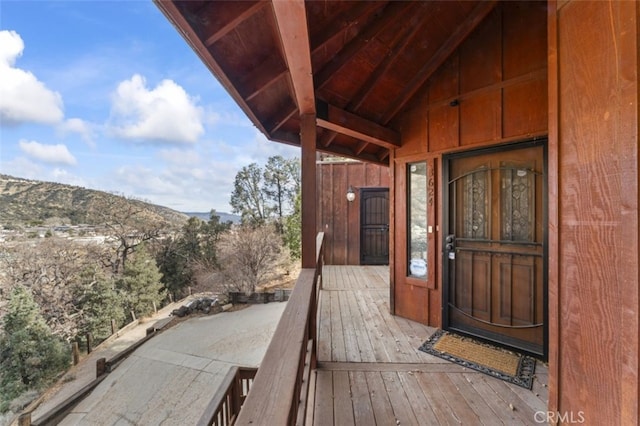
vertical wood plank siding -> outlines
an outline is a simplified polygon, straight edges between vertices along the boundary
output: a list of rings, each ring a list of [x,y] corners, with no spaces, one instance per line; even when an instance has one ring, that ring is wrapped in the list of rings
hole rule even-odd
[[[552,409],[561,413],[584,413],[585,424],[639,424],[638,402],[640,382],[638,376],[639,352],[639,269],[638,200],[639,194],[638,157],[638,112],[639,6],[637,2],[613,1],[569,1],[550,13],[550,25],[557,26],[557,59],[558,63],[557,114],[550,115],[558,134],[553,146],[557,149],[559,192],[556,199],[559,224],[550,232],[559,232],[550,253],[558,255],[559,274],[550,283],[557,309],[551,316],[551,343],[557,345],[550,367],[552,374]]]
[[[356,162],[319,162],[317,166],[318,198],[317,220],[318,232],[325,232],[325,258],[326,264],[341,265],[358,265],[360,261],[360,196],[359,189],[365,188],[389,187],[389,168],[368,163]],[[346,193],[350,185],[355,189],[356,199],[352,202],[347,202]]]

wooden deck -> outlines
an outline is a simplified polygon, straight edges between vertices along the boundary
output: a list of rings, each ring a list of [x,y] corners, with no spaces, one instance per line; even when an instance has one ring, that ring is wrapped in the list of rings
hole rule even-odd
[[[317,425],[411,425],[476,424],[494,425],[536,424],[536,412],[547,412],[547,366],[537,361],[533,390],[528,390],[462,367],[419,351],[418,347],[433,333],[435,329],[389,314],[389,295],[388,268],[384,266],[339,266],[325,265],[323,272],[323,289],[320,296],[318,329],[318,366],[315,379],[315,392],[312,396],[314,410],[307,417],[307,423]]]

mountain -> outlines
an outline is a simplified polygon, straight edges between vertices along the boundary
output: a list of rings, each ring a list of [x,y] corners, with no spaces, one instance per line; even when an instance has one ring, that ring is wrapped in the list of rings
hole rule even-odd
[[[216,210],[216,215],[220,217],[220,223],[224,223],[228,221],[238,225],[241,221],[241,217],[238,215],[222,212],[217,212]],[[190,217],[195,217],[207,222],[209,221],[210,217],[210,212],[185,212],[183,213]]]
[[[74,225],[78,224],[99,225],[103,223],[109,209],[134,209],[140,212],[139,217],[154,222],[164,222],[170,227],[180,227],[188,220],[188,216],[178,211],[139,200],[105,192],[69,185],[18,178],[6,175],[0,174],[0,227],[43,224],[52,225]]]

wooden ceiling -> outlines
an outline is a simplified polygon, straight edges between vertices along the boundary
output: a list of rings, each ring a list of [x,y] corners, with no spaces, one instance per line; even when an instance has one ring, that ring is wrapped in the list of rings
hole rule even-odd
[[[291,0],[257,1],[154,0],[158,6],[253,122],[269,139],[300,146],[300,114],[315,114],[318,131],[317,150],[380,164],[389,164],[389,150],[400,145],[401,141],[395,119],[428,79],[495,6],[496,1],[313,1]]]

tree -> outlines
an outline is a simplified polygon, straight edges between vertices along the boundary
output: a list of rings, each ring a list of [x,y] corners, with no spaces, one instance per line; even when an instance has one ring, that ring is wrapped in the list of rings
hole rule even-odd
[[[180,237],[173,238],[168,238],[164,240],[157,254],[156,260],[159,270],[162,275],[162,281],[165,287],[168,291],[176,299],[180,297],[184,288],[188,287],[192,281],[193,277],[193,270],[188,258],[181,252]]]
[[[298,159],[289,159],[285,160],[282,156],[274,156],[269,158],[265,167],[263,175],[264,180],[263,189],[269,207],[269,211],[275,213],[277,228],[280,233],[284,233],[283,226],[283,222],[289,211],[293,209],[295,198],[300,186],[300,167]]]
[[[240,291],[250,294],[259,286],[265,284],[275,273],[278,268],[287,265],[289,255],[274,227],[269,225],[265,225],[257,227],[244,226],[223,235],[220,242],[221,272],[227,291]]]
[[[158,307],[166,296],[166,291],[161,282],[162,275],[158,269],[154,259],[150,256],[142,244],[137,249],[127,267],[124,271],[120,279],[117,280],[116,288],[122,293],[122,295],[126,312],[132,311],[139,317],[146,316],[152,313],[154,302]]]
[[[77,304],[82,316],[80,327],[80,331],[84,333],[91,333],[95,340],[102,341],[112,334],[111,324],[112,319],[119,326],[123,324],[125,320],[125,315],[122,307],[123,303],[121,295],[116,290],[114,280],[106,277],[101,268],[86,269],[80,278],[80,282],[75,290],[77,300]]]
[[[284,221],[283,238],[285,244],[288,248],[292,258],[297,259],[301,259],[301,233],[302,229],[301,206],[301,193],[299,192],[295,198],[294,207],[292,214],[286,217]]]
[[[247,166],[243,167],[236,175],[234,182],[234,190],[231,196],[230,203],[233,213],[240,213],[243,223],[247,224],[258,225],[265,223],[268,213],[264,196],[262,189],[262,172],[260,168],[255,162]]]
[[[39,390],[47,385],[62,371],[69,366],[70,356],[67,346],[54,335],[46,324],[32,295],[26,287],[16,286],[11,293],[7,313],[3,320],[4,332],[0,339],[0,411],[4,413],[8,409],[10,401],[26,391],[34,389]]]
[[[157,239],[163,229],[167,226],[166,222],[150,220],[145,214],[145,208],[133,200],[128,200],[123,197],[109,197],[96,204],[96,215],[102,218],[104,225],[110,234],[111,239],[115,242],[113,255],[105,260],[105,265],[110,267],[114,275],[117,275],[126,269],[126,263],[129,255],[134,252],[137,246],[148,241]]]
[[[23,286],[29,289],[39,307],[44,318],[53,333],[67,340],[71,339],[76,335],[79,317],[74,299],[73,289],[85,269],[98,267],[103,256],[104,246],[82,244],[54,236],[50,238],[40,239],[24,244],[10,245],[6,247],[6,256],[0,256],[0,269],[3,273],[0,277],[0,281],[4,281],[4,291],[8,291],[16,286]]]
[[[232,223],[229,221],[225,222],[221,222],[220,219],[215,210],[211,210],[210,214],[210,218],[208,222],[201,225],[201,241],[200,247],[201,251],[200,255],[199,264],[200,269],[205,268],[212,270],[219,268],[218,255],[218,247],[222,235],[230,230]]]
[[[162,281],[169,292],[176,298],[180,295],[183,289],[190,285],[193,278],[193,262],[200,256],[200,239],[199,235],[201,227],[202,221],[195,217],[191,217],[183,227],[180,234],[173,238],[168,238],[164,241],[157,257],[159,270],[162,274]]]
[[[232,222],[221,223],[218,215],[212,209],[208,223],[196,218],[190,218],[182,229],[180,234],[174,238],[165,240],[157,258],[160,271],[162,272],[164,285],[175,297],[181,295],[186,287],[193,284],[205,283],[218,267],[218,244],[221,234],[229,230]]]

